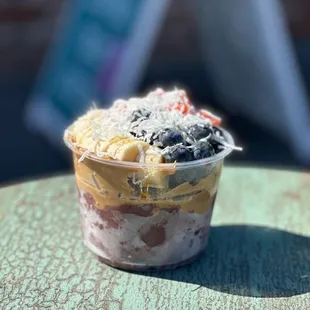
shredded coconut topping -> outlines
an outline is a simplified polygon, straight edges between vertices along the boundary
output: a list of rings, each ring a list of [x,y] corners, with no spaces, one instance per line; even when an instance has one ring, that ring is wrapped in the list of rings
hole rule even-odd
[[[74,145],[81,144],[88,144],[87,149],[79,161],[83,161],[92,151],[99,157],[108,156],[114,158],[97,145],[108,141],[115,137],[121,137],[136,138],[161,149],[160,151],[151,150],[150,152],[165,154],[171,149],[171,146],[164,147],[161,141],[157,139],[160,133],[168,129],[176,130],[182,135],[184,144],[188,149],[192,149],[194,145],[197,141],[188,134],[190,128],[196,125],[203,127],[205,126],[211,129],[209,135],[202,139],[206,141],[212,140],[219,144],[220,149],[230,148],[240,150],[241,148],[229,144],[224,138],[219,129],[214,132],[214,122],[220,122],[220,118],[205,110],[196,110],[189,100],[185,91],[176,89],[172,91],[166,92],[159,88],[142,98],[131,98],[127,100],[120,99],[115,101],[109,109],[98,109],[95,105],[85,116],[81,117],[73,124],[72,129],[78,138]],[[138,145],[139,153],[137,160],[143,164],[145,161],[145,151],[141,145]]]

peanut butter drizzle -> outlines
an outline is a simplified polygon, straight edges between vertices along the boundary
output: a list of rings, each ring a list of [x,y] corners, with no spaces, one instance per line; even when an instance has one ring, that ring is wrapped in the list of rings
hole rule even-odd
[[[127,204],[135,205],[148,204],[154,204],[154,213],[163,208],[177,207],[184,211],[202,214],[212,207],[213,199],[217,191],[219,179],[222,167],[222,162],[216,163],[213,169],[207,177],[199,181],[196,185],[192,185],[187,182],[180,185],[168,191],[164,190],[168,188],[168,177],[172,174],[171,170],[158,170],[156,173],[161,175],[156,177],[156,184],[151,184],[152,178],[148,179],[148,173],[152,172],[144,169],[125,167],[100,163],[90,159],[86,158],[80,164],[78,161],[80,155],[74,154],[74,163],[76,175],[76,182],[78,187],[90,193],[95,198],[97,209],[103,209],[109,207],[116,207]],[[132,189],[128,183],[128,177],[132,176],[134,173],[140,178],[145,177],[144,183],[140,184],[143,188],[139,198],[134,194]],[[163,193],[159,194],[155,200],[148,192],[148,187],[150,184],[163,189]]]

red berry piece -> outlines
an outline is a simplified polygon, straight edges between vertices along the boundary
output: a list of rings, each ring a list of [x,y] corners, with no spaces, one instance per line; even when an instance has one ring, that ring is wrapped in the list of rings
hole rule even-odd
[[[107,207],[106,209],[96,211],[99,213],[99,214],[101,218],[106,224],[106,228],[109,229],[109,228],[118,229],[120,228],[120,220],[115,217],[114,214],[113,210],[111,208]]]
[[[95,206],[95,200],[91,194],[86,192],[85,194],[84,192],[84,198],[86,201],[88,207],[90,208]]]
[[[141,234],[141,240],[147,245],[152,248],[153,247],[163,244],[165,242],[166,238],[165,228],[162,226],[154,225],[149,228],[149,230],[145,233]]]
[[[152,204],[148,205],[121,205],[120,207],[116,208],[116,210],[123,214],[132,214],[143,217],[148,217],[153,215],[153,213],[154,205],[150,205]]]

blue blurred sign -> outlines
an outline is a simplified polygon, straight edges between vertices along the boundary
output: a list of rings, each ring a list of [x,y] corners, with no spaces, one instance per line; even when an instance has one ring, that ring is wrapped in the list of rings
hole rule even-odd
[[[117,97],[131,95],[137,88],[157,34],[170,1],[163,0],[158,1],[148,0],[104,0],[74,1],[70,0],[67,5],[62,17],[62,24],[56,37],[57,43],[51,49],[39,76],[36,88],[28,106],[26,118],[27,123],[32,129],[39,130],[55,143],[60,144],[63,131],[68,124],[90,106],[91,101],[97,101],[106,106]]]

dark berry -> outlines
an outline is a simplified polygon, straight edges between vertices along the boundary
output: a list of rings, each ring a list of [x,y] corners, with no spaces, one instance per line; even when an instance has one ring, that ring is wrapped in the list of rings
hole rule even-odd
[[[214,140],[209,142],[210,145],[213,149],[216,154],[220,153],[223,149],[224,147],[218,142]]]
[[[193,150],[194,158],[197,160],[210,157],[214,155],[214,151],[213,148],[209,143],[205,142],[200,142],[195,145]]]
[[[212,131],[207,125],[201,124],[197,124],[193,126],[189,129],[189,135],[194,138],[194,139],[198,141],[199,140],[208,137],[212,132]]]
[[[142,131],[138,133],[132,132],[130,132],[133,136],[139,139],[145,141],[143,142],[147,142],[151,145],[155,144],[154,143],[154,141],[158,140],[156,138],[155,139],[156,135],[155,133],[151,133],[150,135],[146,132],[148,131],[142,130]],[[148,137],[145,136],[148,135]]]
[[[151,113],[151,112],[147,110],[142,108],[143,109],[135,110],[129,118],[129,120],[131,123],[135,122],[139,119],[141,118],[145,119],[149,118],[149,117]]]
[[[180,132],[174,129],[165,129],[159,133],[157,140],[164,146],[162,147],[173,146],[183,142],[183,137]]]
[[[185,162],[192,161],[193,159],[193,154],[189,149],[184,146],[180,145],[182,146],[178,146],[172,149],[167,153],[163,155],[164,158],[166,163],[181,162]]]
[[[198,149],[194,151],[194,156],[196,160],[197,160],[210,157],[213,155],[210,151],[211,150],[205,149]]]
[[[222,131],[217,127],[215,126],[214,125],[212,129],[214,134],[218,136],[223,137]]]

